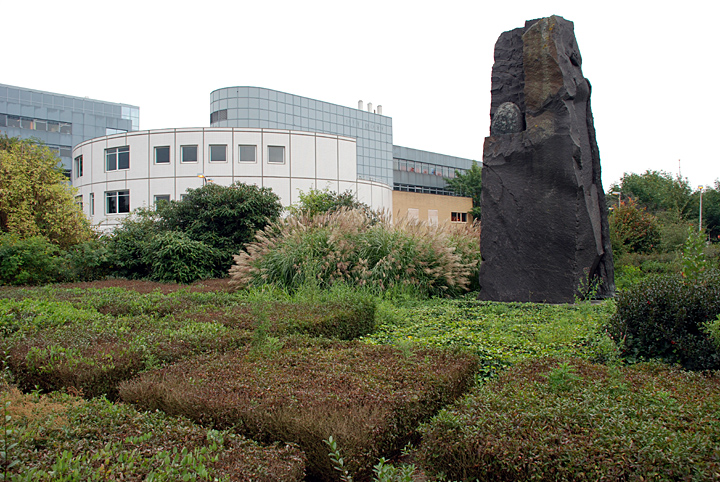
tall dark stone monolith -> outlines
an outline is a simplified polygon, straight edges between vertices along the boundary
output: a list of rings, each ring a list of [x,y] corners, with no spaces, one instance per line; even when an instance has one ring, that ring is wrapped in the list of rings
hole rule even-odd
[[[526,22],[525,27],[502,33],[496,44],[492,79],[491,134],[485,139],[482,176],[482,218],[480,284],[480,299],[498,301],[573,302],[581,285],[593,279],[599,297],[613,296],[614,290],[614,273],[599,155],[590,105],[590,85],[581,72],[581,57],[574,34],[573,23],[557,16]]]

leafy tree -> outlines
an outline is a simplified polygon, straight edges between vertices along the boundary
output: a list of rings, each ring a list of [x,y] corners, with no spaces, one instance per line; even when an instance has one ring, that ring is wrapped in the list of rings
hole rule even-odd
[[[665,171],[653,171],[649,170],[642,174],[626,173],[621,180],[619,185],[613,185],[609,191],[620,191],[623,199],[632,198],[640,208],[644,208],[651,214],[655,215],[663,211],[675,211],[685,218],[692,215],[692,196],[693,192],[686,178],[674,177]]]
[[[716,241],[720,241],[720,181],[716,181],[713,188],[706,189],[703,195],[703,224],[707,229],[711,240]],[[693,196],[697,198],[698,210],[699,212],[699,191]]]
[[[637,252],[644,253],[653,250],[658,244],[660,240],[657,218],[643,208],[639,208],[632,198],[613,208],[609,221],[610,234],[613,250],[616,255],[627,252],[633,253]]]
[[[94,234],[90,227],[89,221],[75,202],[75,191],[69,184],[60,167],[58,158],[46,147],[29,140],[24,140],[2,136],[0,140],[0,231],[17,235],[22,239],[40,236],[63,248],[91,239]]]
[[[470,169],[463,173],[455,172],[455,178],[447,179],[447,187],[454,192],[460,195],[472,198],[473,207],[470,214],[476,219],[480,219],[481,213],[481,188],[482,184],[480,163],[474,162]]]
[[[337,193],[327,188],[323,190],[312,188],[307,193],[300,191],[299,195],[300,201],[296,204],[288,208],[289,212],[294,215],[306,215],[311,217],[320,214],[330,213],[344,207],[351,209],[359,209],[369,213],[371,209],[368,205],[358,201],[353,191],[347,190],[342,193]]]

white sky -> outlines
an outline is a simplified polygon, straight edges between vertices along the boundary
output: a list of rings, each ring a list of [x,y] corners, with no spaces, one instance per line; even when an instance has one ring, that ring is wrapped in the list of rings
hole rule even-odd
[[[495,40],[504,31],[523,26],[525,20],[557,14],[573,22],[583,60],[583,72],[593,85],[592,104],[606,190],[626,172],[641,173],[648,169],[678,173],[678,166],[694,186],[713,183],[720,175],[717,120],[720,109],[720,43],[717,31],[720,3],[713,0],[658,1],[527,1],[523,0],[425,1],[366,0],[361,2],[265,0],[170,2],[152,0],[119,2],[38,0],[33,2],[5,1],[1,9],[4,62],[0,72],[1,83],[140,106],[140,129],[209,126],[209,93],[218,88],[240,85],[260,86],[356,108],[358,99],[383,106],[383,113],[393,118],[394,144],[480,160],[484,138],[489,132],[490,80]]]

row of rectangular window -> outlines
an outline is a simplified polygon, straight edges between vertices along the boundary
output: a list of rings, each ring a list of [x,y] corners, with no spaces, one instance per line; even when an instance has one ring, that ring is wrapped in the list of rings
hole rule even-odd
[[[130,195],[129,190],[119,190],[117,191],[109,191],[105,192],[105,214],[121,214],[130,212]],[[94,193],[89,193],[89,204],[90,216],[95,216],[95,197]],[[154,203],[157,204],[161,202],[170,202],[170,194],[154,195]],[[83,196],[79,195],[75,197],[75,201],[83,210]],[[184,193],[180,198],[184,198]]]
[[[450,196],[454,196],[458,197],[460,195],[453,191],[445,188],[411,185],[398,183],[394,183],[393,190],[396,191],[409,192],[413,192],[427,194],[433,194]]]
[[[456,178],[456,171],[463,174],[465,170],[451,167],[422,162],[400,159],[393,159],[393,170],[427,174],[441,176],[445,178]]]
[[[72,134],[72,124],[67,122],[51,121],[52,120],[30,118],[6,114],[0,114],[0,127],[7,127],[52,132],[56,132],[62,134]]]
[[[106,171],[112,171],[129,169],[130,159],[129,146],[118,147],[105,149]],[[209,149],[209,162],[227,162],[227,144],[210,144]],[[239,162],[253,163],[257,161],[257,145],[239,145]],[[181,163],[193,163],[198,162],[198,145],[185,145],[180,147]],[[268,163],[285,164],[285,146],[268,146]],[[154,151],[154,163],[159,164],[170,164],[170,146],[155,146]],[[82,176],[82,155],[75,158],[75,178]]]

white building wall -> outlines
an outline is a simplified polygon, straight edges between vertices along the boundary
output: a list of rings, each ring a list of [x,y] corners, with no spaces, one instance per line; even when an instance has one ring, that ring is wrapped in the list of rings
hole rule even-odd
[[[205,181],[227,186],[237,181],[271,188],[279,197],[284,206],[298,202],[300,191],[306,192],[313,188],[342,192],[349,190],[357,194],[359,200],[376,209],[392,210],[392,186],[357,179],[356,143],[352,138],[307,132],[269,129],[221,128],[188,128],[132,132],[96,138],[79,144],[73,151],[73,157],[83,155],[84,175],[72,181],[85,201],[84,209],[93,223],[103,229],[113,229],[127,214],[106,212],[106,192],[130,191],[130,210],[154,205],[155,195],[169,195],[171,200],[179,200],[188,189],[200,188]],[[105,149],[125,146],[130,148],[130,169],[106,170]],[[271,145],[284,147],[285,157],[283,163],[269,163],[267,150]],[[240,162],[240,145],[257,145],[255,162]],[[226,161],[210,162],[210,145],[226,145]],[[170,146],[170,162],[158,164],[155,159],[155,147]],[[183,163],[182,146],[197,146],[197,161]],[[90,193],[94,194],[94,214],[89,202]]]

